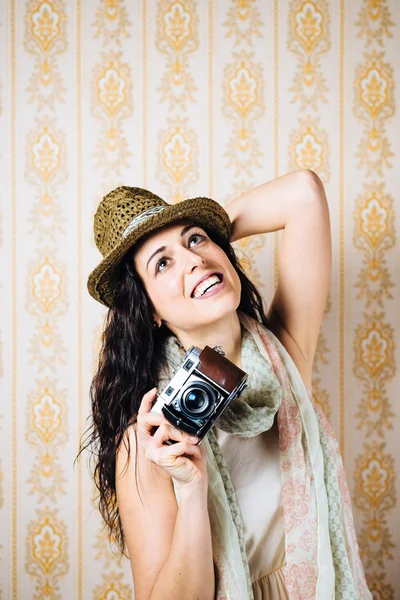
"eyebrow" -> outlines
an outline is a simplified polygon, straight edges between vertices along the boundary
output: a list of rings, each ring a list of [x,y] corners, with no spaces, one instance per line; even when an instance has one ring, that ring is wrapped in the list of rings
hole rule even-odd
[[[152,253],[147,262],[146,267],[146,271],[148,268],[149,264],[153,257],[159,253],[163,252],[166,250],[166,246],[162,246]],[[197,226],[193,224],[191,224],[183,228],[180,235],[183,237],[187,231]]]

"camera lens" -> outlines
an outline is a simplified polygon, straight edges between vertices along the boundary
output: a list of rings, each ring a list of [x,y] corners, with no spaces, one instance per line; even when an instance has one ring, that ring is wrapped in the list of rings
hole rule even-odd
[[[193,389],[187,394],[186,399],[186,408],[192,412],[197,412],[203,410],[206,404],[208,404],[208,400],[203,390]]]
[[[182,396],[181,403],[182,410],[190,417],[205,417],[214,409],[216,397],[214,390],[205,384],[193,383],[185,390]]]

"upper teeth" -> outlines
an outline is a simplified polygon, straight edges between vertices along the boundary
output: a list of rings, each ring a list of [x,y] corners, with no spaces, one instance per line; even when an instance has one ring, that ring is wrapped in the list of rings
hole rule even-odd
[[[200,283],[195,289],[193,293],[193,297],[199,297],[204,293],[207,288],[216,283],[220,283],[220,279],[217,275],[213,275],[208,278]]]

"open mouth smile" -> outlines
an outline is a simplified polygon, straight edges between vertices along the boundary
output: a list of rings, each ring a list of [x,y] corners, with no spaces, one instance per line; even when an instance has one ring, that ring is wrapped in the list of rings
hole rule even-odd
[[[201,299],[210,297],[220,292],[225,286],[225,281],[223,275],[220,273],[214,273],[204,280],[199,283],[192,292],[191,297],[195,299]]]

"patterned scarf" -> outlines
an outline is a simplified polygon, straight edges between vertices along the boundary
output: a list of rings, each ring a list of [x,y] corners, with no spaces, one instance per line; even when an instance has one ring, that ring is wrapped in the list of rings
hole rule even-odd
[[[254,319],[238,311],[238,315],[244,331],[242,350],[243,367],[250,363],[248,387],[239,399],[233,400],[218,420],[218,428],[243,437],[254,436],[270,428],[277,412],[281,473],[281,499],[283,504],[286,554],[285,581],[290,600],[368,600],[372,598],[367,586],[360,558],[353,520],[350,498],[338,445],[328,421],[318,406],[312,402],[302,379],[288,352],[270,331]],[[213,556],[216,569],[216,600],[253,600],[253,594],[246,552],[242,518],[235,492],[218,442],[211,428],[204,441],[208,460],[208,507],[212,534]],[[158,381],[158,389],[162,390],[183,360],[184,350],[174,335],[166,340],[167,365]],[[174,481],[175,492],[179,503],[179,485]],[[246,351],[251,354],[251,361],[246,356]]]

